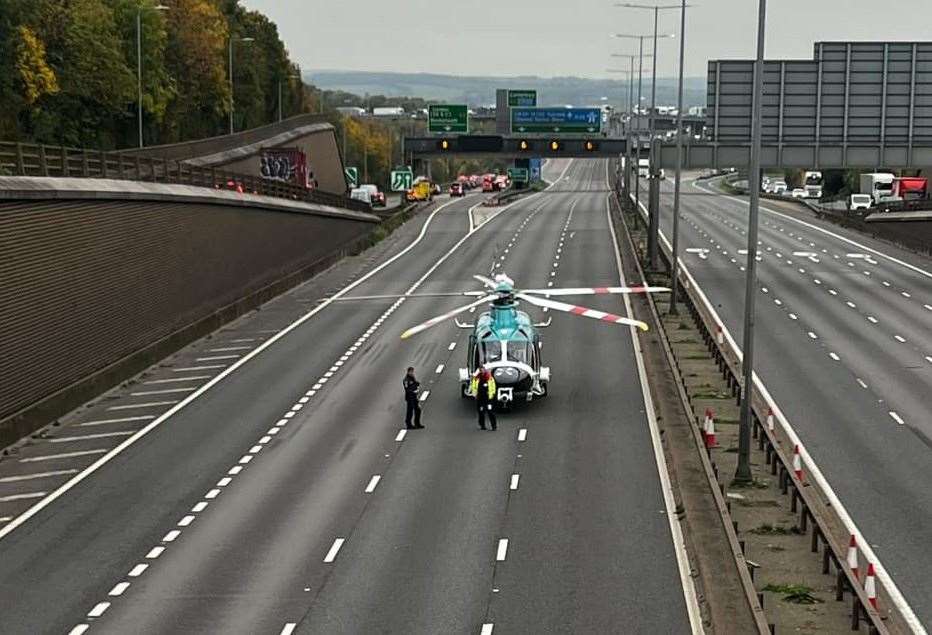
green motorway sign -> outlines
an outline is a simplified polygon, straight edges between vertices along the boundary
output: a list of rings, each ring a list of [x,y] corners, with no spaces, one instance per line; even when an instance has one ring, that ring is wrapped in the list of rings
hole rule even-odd
[[[413,172],[405,170],[396,170],[391,172],[391,191],[407,191],[413,186]]]
[[[537,90],[508,90],[508,103],[509,107],[537,107]]]
[[[526,168],[521,168],[513,167],[507,169],[507,173],[510,179],[515,182],[525,183],[529,182],[529,170]]]
[[[430,105],[428,112],[428,129],[430,133],[455,133],[468,134],[468,110],[466,105]]]
[[[349,184],[350,188],[354,188],[358,187],[359,183],[359,172],[357,167],[346,167],[344,171],[346,179]]]

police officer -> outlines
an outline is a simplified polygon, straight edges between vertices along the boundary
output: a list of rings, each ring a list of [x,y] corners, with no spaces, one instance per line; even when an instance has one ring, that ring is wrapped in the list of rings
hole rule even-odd
[[[493,409],[493,405],[496,392],[496,383],[490,371],[483,366],[481,366],[472,377],[470,387],[471,393],[475,396],[478,414],[478,425],[481,430],[485,430],[485,416],[488,414],[490,426],[492,431],[497,430],[497,422]]]
[[[403,383],[406,406],[406,416],[405,421],[406,429],[422,429],[425,427],[420,423],[421,415],[421,409],[418,397],[420,382],[416,379],[413,367],[408,367],[406,374],[403,379]]]

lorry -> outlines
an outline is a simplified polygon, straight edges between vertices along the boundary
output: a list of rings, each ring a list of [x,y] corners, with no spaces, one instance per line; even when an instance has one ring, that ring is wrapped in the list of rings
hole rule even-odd
[[[896,177],[891,173],[865,173],[860,175],[859,193],[870,195],[875,205],[885,202],[890,202],[894,201],[893,188],[893,184]]]
[[[374,117],[404,117],[405,112],[403,107],[374,107],[372,113]]]
[[[823,174],[819,171],[806,171],[804,174],[804,179],[803,188],[806,193],[806,198],[810,198],[821,199],[823,191]]]

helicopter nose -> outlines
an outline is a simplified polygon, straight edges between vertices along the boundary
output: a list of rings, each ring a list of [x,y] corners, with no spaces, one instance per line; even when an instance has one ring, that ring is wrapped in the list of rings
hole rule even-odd
[[[502,385],[511,385],[516,384],[526,377],[527,373],[520,369],[513,367],[500,367],[494,370],[493,375],[497,384]]]

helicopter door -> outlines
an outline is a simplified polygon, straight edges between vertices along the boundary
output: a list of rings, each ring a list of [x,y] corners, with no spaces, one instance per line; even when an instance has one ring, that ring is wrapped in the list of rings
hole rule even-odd
[[[474,335],[470,335],[467,358],[467,366],[471,375],[479,365],[479,353],[476,338]]]

